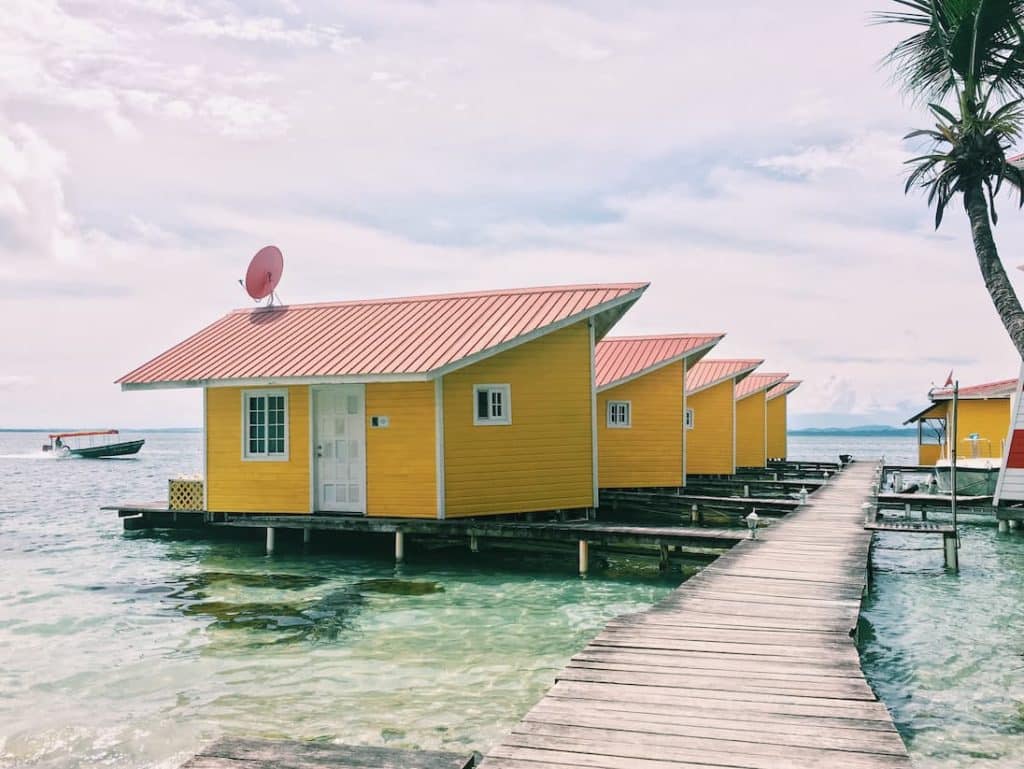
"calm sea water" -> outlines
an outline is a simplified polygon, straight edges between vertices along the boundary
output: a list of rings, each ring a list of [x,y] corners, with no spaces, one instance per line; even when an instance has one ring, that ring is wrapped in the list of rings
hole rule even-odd
[[[198,434],[152,434],[137,460],[99,462],[48,457],[40,452],[38,434],[0,433],[0,767],[177,767],[199,744],[223,734],[320,739],[411,747],[486,750],[539,698],[557,671],[612,615],[643,608],[667,594],[679,581],[643,564],[624,563],[580,581],[570,558],[530,561],[458,552],[414,553],[406,565],[395,567],[386,541],[333,550],[285,543],[268,559],[259,540],[199,539],[179,534],[124,534],[115,515],[98,508],[112,501],[161,499],[169,476],[198,472],[200,460]],[[878,579],[864,616],[870,630],[863,657],[870,679],[894,713],[920,767],[1017,766],[1024,764],[1021,608],[1024,598],[1024,536],[997,535],[993,526],[968,525],[959,576],[943,573],[940,552],[888,537],[880,543]],[[845,452],[912,460],[913,442],[792,438],[793,456],[822,459]]]

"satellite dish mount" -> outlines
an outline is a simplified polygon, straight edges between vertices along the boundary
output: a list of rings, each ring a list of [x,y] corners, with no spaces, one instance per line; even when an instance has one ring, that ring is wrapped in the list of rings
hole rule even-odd
[[[265,307],[271,307],[279,303],[275,291],[283,272],[283,255],[279,248],[272,245],[268,245],[259,250],[252,258],[249,264],[244,281],[240,281],[248,294],[256,302],[267,299]]]

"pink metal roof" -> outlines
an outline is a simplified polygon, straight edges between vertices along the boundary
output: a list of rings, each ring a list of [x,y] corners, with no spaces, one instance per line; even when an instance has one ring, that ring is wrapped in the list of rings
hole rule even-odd
[[[602,336],[647,288],[647,283],[546,287],[441,295],[284,306],[234,311],[117,380],[123,387],[194,386],[217,381],[341,377],[426,378],[509,347],[587,317],[596,316],[597,336]]]
[[[692,359],[704,354],[725,336],[721,333],[705,333],[624,337],[608,338],[598,344],[595,351],[595,380],[598,388],[606,388],[636,377],[683,358]]]
[[[772,387],[767,393],[767,397],[769,400],[790,394],[802,384],[802,380],[787,380]]]
[[[1013,397],[1018,381],[1014,378],[969,386],[961,386],[958,393],[958,397],[968,399],[1003,398]],[[930,396],[933,401],[953,399],[953,387],[948,388],[937,388],[930,391]]]
[[[719,359],[703,359],[686,372],[686,393],[690,395],[718,384],[728,379],[739,378],[748,375],[765,361],[757,359],[733,359],[729,360]]]
[[[760,373],[750,375],[737,385],[735,392],[735,396],[737,400],[745,398],[770,388],[784,381],[788,377],[788,373]]]

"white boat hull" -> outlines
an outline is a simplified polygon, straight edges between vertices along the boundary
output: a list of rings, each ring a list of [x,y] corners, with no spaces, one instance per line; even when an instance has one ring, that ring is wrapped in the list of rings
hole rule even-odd
[[[984,496],[994,495],[1002,464],[999,459],[981,459],[970,458],[957,460],[957,495]],[[939,460],[935,466],[935,474],[939,492],[951,493],[951,470],[949,460]]]

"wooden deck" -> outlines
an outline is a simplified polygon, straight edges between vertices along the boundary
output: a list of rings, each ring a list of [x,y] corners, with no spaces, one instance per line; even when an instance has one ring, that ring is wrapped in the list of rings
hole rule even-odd
[[[223,738],[208,746],[183,765],[182,769],[468,769],[476,765],[475,756],[437,751],[413,751],[387,748],[340,745],[305,741]]]
[[[650,610],[614,620],[558,675],[555,685],[483,762],[484,769],[563,769],[568,766],[595,769],[822,769],[900,769],[910,766],[907,752],[884,705],[878,701],[863,676],[853,638],[866,579],[871,533],[865,530],[862,507],[873,479],[874,464],[855,463],[811,498],[811,503],[764,531],[759,540],[742,542]]]

